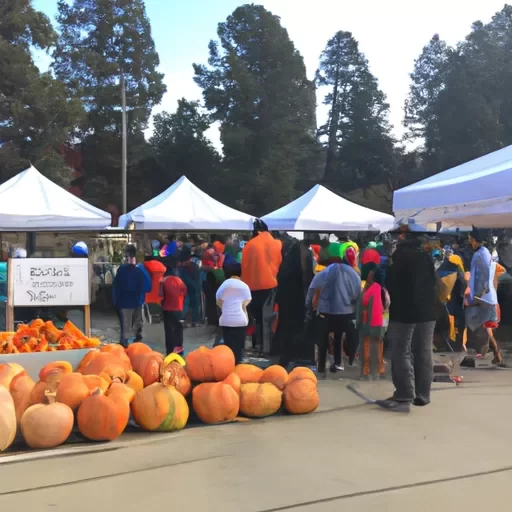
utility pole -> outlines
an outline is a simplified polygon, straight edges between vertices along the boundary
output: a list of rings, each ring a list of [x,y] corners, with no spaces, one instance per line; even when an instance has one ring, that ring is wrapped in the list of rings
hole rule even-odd
[[[126,93],[124,75],[121,70],[121,89],[122,111],[122,213],[123,214],[127,213],[127,129],[126,106]]]

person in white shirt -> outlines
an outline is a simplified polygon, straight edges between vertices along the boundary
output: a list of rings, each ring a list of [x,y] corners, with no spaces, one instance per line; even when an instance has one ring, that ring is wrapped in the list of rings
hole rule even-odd
[[[222,313],[219,320],[219,324],[222,328],[224,343],[232,349],[235,355],[235,359],[237,364],[241,362],[247,333],[248,319],[247,307],[251,300],[251,293],[249,287],[244,282],[240,280],[241,272],[241,265],[238,263],[224,266],[224,272],[226,279],[219,288],[216,294],[216,302]]]

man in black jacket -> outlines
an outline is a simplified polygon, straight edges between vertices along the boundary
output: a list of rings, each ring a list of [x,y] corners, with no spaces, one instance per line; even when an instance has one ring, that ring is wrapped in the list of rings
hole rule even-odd
[[[430,401],[430,394],[433,375],[433,338],[436,321],[437,280],[434,265],[430,256],[422,247],[421,240],[407,229],[401,228],[401,239],[392,257],[392,263],[387,272],[386,279],[386,286],[391,299],[389,328],[387,333],[391,346],[392,377],[395,390],[392,398],[379,402],[385,407],[398,412],[406,412],[410,410],[410,403],[420,406],[427,405]]]

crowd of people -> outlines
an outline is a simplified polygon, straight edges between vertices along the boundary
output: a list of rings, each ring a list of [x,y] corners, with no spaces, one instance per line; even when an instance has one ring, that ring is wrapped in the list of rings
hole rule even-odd
[[[119,314],[122,344],[142,339],[142,311],[144,303],[157,303],[161,305],[167,352],[183,352],[183,327],[204,322],[220,326],[220,341],[231,347],[237,362],[243,361],[246,338],[252,334],[253,347],[278,354],[283,367],[296,360],[316,362],[318,377],[344,370],[344,359],[351,366],[359,365],[361,379],[378,379],[386,373],[385,344],[389,347],[391,374],[396,393],[380,404],[392,410],[408,410],[411,404],[422,406],[429,404],[433,370],[433,351],[436,334],[449,344],[459,337],[465,347],[468,327],[472,332],[481,327],[488,331],[488,345],[494,352],[494,364],[502,364],[502,356],[493,332],[499,322],[499,309],[496,292],[498,275],[503,269],[487,249],[485,234],[474,228],[468,240],[474,254],[470,257],[456,245],[438,247],[403,225],[395,235],[396,242],[393,246],[372,242],[362,249],[353,241],[341,238],[333,242],[312,235],[301,241],[272,235],[262,221],[255,221],[253,236],[248,240],[212,238],[208,243],[197,239],[177,240],[170,238],[166,244],[154,243],[152,256],[137,265],[134,246],[127,246],[124,265],[119,268],[113,283],[113,301]]]

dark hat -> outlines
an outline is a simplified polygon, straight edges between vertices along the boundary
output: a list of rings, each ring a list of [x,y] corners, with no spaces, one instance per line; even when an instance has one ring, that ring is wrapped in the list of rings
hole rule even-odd
[[[473,226],[471,231],[468,235],[475,240],[480,243],[483,243],[489,240],[490,236],[490,234],[487,230],[478,228],[474,226]]]

